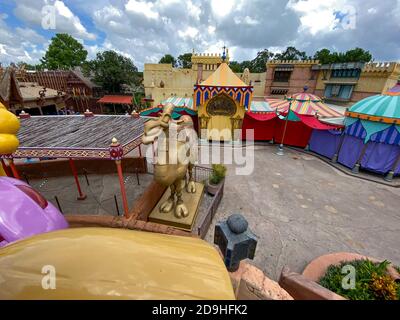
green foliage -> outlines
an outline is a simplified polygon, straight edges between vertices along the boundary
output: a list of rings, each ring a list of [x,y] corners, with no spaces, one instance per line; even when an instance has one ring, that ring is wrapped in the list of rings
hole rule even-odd
[[[230,61],[229,66],[233,72],[238,73],[242,73],[243,71],[241,65],[242,64],[236,61]]]
[[[275,54],[274,59],[277,60],[304,60],[309,59],[304,51],[300,51],[294,47],[290,47],[292,46],[288,47],[287,46],[286,50],[281,53],[279,53]]]
[[[369,62],[372,60],[372,56],[370,52],[365,50],[361,48],[356,48],[349,50],[345,52],[331,52],[330,50],[325,48],[318,51],[314,54],[314,59],[319,60],[321,64],[341,63],[352,62]]]
[[[251,61],[251,67],[249,68],[250,72],[259,73],[265,72],[266,70],[266,65],[267,61],[273,58],[274,54],[267,49],[261,50],[263,51],[258,52],[256,58]]]
[[[342,262],[338,265],[331,265],[323,277],[319,280],[319,284],[328,289],[338,294],[351,300],[376,300],[392,298],[393,299],[400,299],[399,290],[400,285],[394,282],[392,278],[387,275],[387,268],[390,263],[386,260],[380,263],[374,263],[369,260],[356,260],[352,261],[346,261]],[[344,265],[350,265],[354,266],[356,271],[355,288],[353,289],[344,289],[342,286],[342,280],[346,275],[341,272]]]
[[[185,53],[180,55],[179,54],[177,62],[177,66],[181,68],[190,69],[192,66],[191,57],[192,59],[192,53]]]
[[[39,65],[32,65],[21,61],[16,64],[17,67],[22,69],[23,67],[26,70],[40,70],[41,68],[41,66]]]
[[[224,178],[226,174],[227,168],[222,164],[213,164],[212,167],[212,172],[210,178],[210,183],[213,184],[217,184],[221,182]]]
[[[51,43],[48,48],[44,56],[41,61],[43,67],[51,70],[62,69],[64,70],[79,66],[85,61],[88,53],[84,48],[83,45],[71,36],[67,34],[62,34],[58,33],[51,39]]]
[[[159,63],[171,63],[173,67],[176,67],[177,65],[176,59],[170,54],[168,54],[164,55],[160,60]]]
[[[137,84],[140,78],[137,73],[137,67],[133,64],[132,60],[119,54],[114,51],[105,51],[103,52],[97,53],[96,59],[90,61],[84,65],[84,73],[86,74],[90,73],[93,77],[94,82],[102,86],[105,91],[111,93],[116,93],[120,92],[121,86],[123,84]]]

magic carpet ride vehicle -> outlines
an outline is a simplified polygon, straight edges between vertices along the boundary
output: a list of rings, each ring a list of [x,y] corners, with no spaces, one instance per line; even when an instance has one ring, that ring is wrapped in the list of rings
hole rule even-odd
[[[228,272],[219,254],[211,245],[200,239],[194,238],[112,228],[70,228],[33,236],[8,245],[0,249],[0,299],[153,299],[157,300],[166,299],[212,299],[231,300],[235,298]]]

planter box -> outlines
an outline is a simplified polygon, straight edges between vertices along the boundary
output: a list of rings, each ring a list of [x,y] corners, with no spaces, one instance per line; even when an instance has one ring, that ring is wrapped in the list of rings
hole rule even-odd
[[[225,179],[224,179],[220,181],[221,182],[217,184],[213,184],[208,180],[206,184],[206,191],[211,195],[215,196],[215,195],[223,184]]]

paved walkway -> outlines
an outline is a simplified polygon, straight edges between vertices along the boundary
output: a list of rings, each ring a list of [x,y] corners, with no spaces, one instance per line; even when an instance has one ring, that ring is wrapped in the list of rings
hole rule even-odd
[[[215,222],[226,219],[233,212],[240,212],[248,219],[250,227],[259,238],[255,259],[253,263],[265,271],[267,275],[277,280],[283,266],[287,265],[296,272],[301,272],[312,259],[324,254],[340,251],[354,252],[388,260],[400,265],[400,189],[386,186],[348,176],[313,156],[291,150],[285,149],[285,156],[281,157],[275,154],[276,146],[256,146],[254,154],[254,170],[251,175],[241,176],[235,174],[236,165],[228,165],[228,175],[226,179],[224,197],[206,239],[212,243]]]
[[[117,211],[114,198],[116,194],[120,214],[123,215],[123,209],[119,183],[117,174],[112,174],[100,175],[94,174],[88,176],[89,184],[88,186],[83,175],[79,177],[80,183],[83,191],[88,197],[84,200],[77,200],[77,191],[73,176],[47,178],[43,179],[30,180],[29,182],[32,187],[39,191],[42,195],[56,206],[55,196],[58,197],[62,211],[67,214],[74,214],[91,215],[95,214],[104,215],[113,215],[117,216]],[[125,184],[129,206],[131,207],[137,198],[141,195],[152,180],[154,176],[147,174],[139,174],[139,179],[140,185],[137,184],[137,179],[135,174],[124,174]]]

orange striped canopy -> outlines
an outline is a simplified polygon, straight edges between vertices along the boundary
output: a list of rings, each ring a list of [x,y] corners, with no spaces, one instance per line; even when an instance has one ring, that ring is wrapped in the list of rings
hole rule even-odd
[[[309,115],[313,115],[318,114],[322,118],[344,117],[343,115],[335,110],[334,110],[324,103],[321,98],[315,95],[306,93],[298,93],[293,95],[290,97],[286,97],[283,99],[266,99],[271,109],[276,110],[280,112],[287,112],[291,101],[291,110],[299,114]]]

